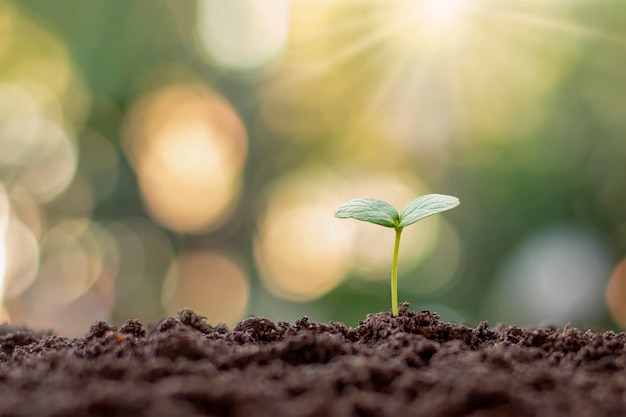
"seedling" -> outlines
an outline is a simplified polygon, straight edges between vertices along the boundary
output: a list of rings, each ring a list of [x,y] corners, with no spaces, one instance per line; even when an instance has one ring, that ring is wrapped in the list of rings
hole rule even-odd
[[[414,199],[398,214],[397,210],[387,203],[378,199],[368,198],[359,198],[351,200],[341,205],[334,214],[336,218],[351,218],[376,224],[395,229],[395,241],[392,260],[391,283],[392,313],[394,317],[398,317],[397,276],[397,270],[398,256],[401,233],[404,228],[422,219],[435,214],[452,209],[460,204],[459,199],[452,196],[437,194],[429,194]]]

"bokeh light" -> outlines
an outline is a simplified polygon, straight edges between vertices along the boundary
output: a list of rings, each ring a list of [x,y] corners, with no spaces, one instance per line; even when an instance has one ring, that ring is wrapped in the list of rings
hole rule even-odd
[[[42,299],[41,304],[37,307],[53,311],[74,301],[91,288],[100,276],[103,269],[101,248],[96,237],[90,229],[89,221],[71,220],[62,223],[50,229],[44,237],[41,243],[41,265],[37,279],[29,291],[31,296]]]
[[[34,234],[19,220],[11,215],[4,229],[4,249],[3,253],[0,257],[4,257],[4,277],[2,280],[3,288],[0,294],[2,294],[2,299],[11,299],[19,296],[31,285],[38,271],[39,263],[39,249],[37,240]]]
[[[27,276],[23,272],[19,274],[21,280],[12,287],[7,287],[7,309],[10,316],[16,320],[28,322],[40,328],[51,328],[69,335],[77,336],[84,333],[85,326],[97,319],[103,319],[110,316],[114,305],[115,295],[113,283],[113,273],[105,261],[106,255],[104,247],[111,238],[107,232],[98,225],[85,220],[68,220],[53,227],[46,232],[40,244],[41,257],[40,266],[33,280],[29,282],[23,281]]]
[[[40,107],[41,103],[24,87],[16,84],[0,85],[0,110],[2,114],[3,122],[0,131],[0,161],[5,166],[21,168],[12,185],[21,187],[40,201],[49,201],[61,193],[70,182],[73,176],[76,164],[76,153],[72,142],[65,132],[56,124],[44,115],[44,109]]]
[[[204,250],[196,250],[181,254],[171,266],[163,287],[163,302],[166,313],[173,315],[182,308],[189,308],[206,317],[207,321],[212,324],[224,323],[230,326],[241,320],[246,310],[249,292],[249,287],[247,275],[239,263],[230,256],[216,252]]]
[[[610,277],[605,289],[605,299],[606,305],[612,317],[622,328],[626,328],[626,258],[617,265]]]
[[[261,273],[262,282],[273,294],[286,299],[302,301],[316,299],[336,287],[345,276],[349,266],[349,251],[351,234],[338,228],[338,220],[329,215],[328,207],[338,207],[341,202],[341,198],[331,185],[337,180],[320,172],[315,175],[307,173],[300,174],[287,181],[277,184],[269,197],[268,205],[259,219],[259,230],[254,243],[256,261]]]
[[[233,0],[224,2],[219,0],[199,0],[198,23],[199,38],[203,46],[217,63],[225,67],[239,70],[254,69],[265,65],[277,56],[287,41],[289,22],[289,0]]]
[[[492,302],[497,310],[497,316],[512,320],[516,318],[519,324],[548,323],[559,325],[597,319],[604,312],[603,291],[610,269],[609,259],[606,249],[594,234],[581,228],[568,225],[557,225],[529,237],[511,256],[503,265],[495,289]]]
[[[127,153],[136,169],[142,194],[147,208],[157,221],[170,229],[185,232],[204,232],[216,227],[223,221],[239,194],[241,170],[246,157],[247,139],[245,130],[238,116],[224,99],[205,89],[181,86],[166,89],[150,94],[136,105],[129,119],[126,140]]]

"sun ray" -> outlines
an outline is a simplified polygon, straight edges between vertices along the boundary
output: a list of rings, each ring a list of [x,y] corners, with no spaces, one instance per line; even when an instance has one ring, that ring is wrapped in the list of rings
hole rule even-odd
[[[363,13],[352,16],[348,19],[345,19],[338,22],[334,22],[332,26],[322,26],[311,31],[292,40],[292,46],[296,47],[300,47],[311,42],[315,42],[328,37],[348,34],[353,33],[358,36],[360,31],[368,29],[372,27],[381,26],[385,25],[391,16],[391,12],[387,11],[379,13]]]
[[[622,36],[611,32],[585,26],[585,25],[568,21],[544,17],[526,13],[484,8],[473,6],[472,10],[486,16],[505,20],[519,24],[533,27],[534,28],[546,30],[567,35],[574,35],[583,38],[588,38],[600,40],[622,47],[626,47],[626,36]]]
[[[364,36],[355,37],[355,41],[337,50],[330,56],[316,64],[309,66],[306,70],[298,72],[296,75],[282,80],[275,88],[276,92],[291,88],[298,84],[325,72],[335,66],[341,63],[357,56],[365,52],[388,39],[411,23],[411,19],[405,19],[388,24],[382,24]]]

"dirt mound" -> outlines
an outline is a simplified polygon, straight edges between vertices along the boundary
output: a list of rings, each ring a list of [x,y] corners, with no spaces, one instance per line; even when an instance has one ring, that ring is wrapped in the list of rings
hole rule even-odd
[[[230,330],[223,326],[212,327],[189,309],[146,329],[137,320],[129,320],[119,329],[104,322],[95,323],[84,338],[69,339],[5,325],[0,326],[0,416],[272,416],[429,416],[626,416],[625,334],[546,328],[531,330],[501,326],[490,328],[485,322],[474,328],[442,321],[430,311],[412,312],[405,303],[396,319],[387,312],[370,315],[354,329],[339,323],[317,324],[304,317],[293,324],[249,317]]]

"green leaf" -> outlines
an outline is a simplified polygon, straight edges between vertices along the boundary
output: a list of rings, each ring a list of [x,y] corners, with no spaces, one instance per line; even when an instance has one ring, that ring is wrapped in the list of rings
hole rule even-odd
[[[358,198],[349,201],[341,205],[335,213],[335,217],[340,218],[351,218],[393,228],[399,225],[399,216],[397,210],[387,203],[383,201],[371,198]]]
[[[399,227],[403,228],[412,224],[424,218],[453,208],[459,205],[460,203],[459,199],[452,196],[437,194],[429,194],[417,198],[412,201],[404,208],[400,214],[400,218]]]

